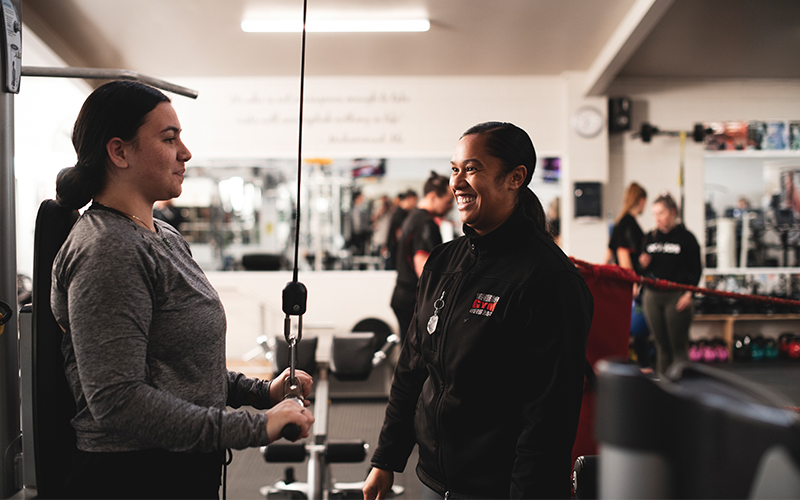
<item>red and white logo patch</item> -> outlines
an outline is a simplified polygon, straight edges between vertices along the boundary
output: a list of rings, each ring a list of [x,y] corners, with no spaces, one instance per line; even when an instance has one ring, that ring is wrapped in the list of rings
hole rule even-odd
[[[501,297],[483,293],[478,293],[469,312],[473,314],[484,316],[491,316],[500,298]]]

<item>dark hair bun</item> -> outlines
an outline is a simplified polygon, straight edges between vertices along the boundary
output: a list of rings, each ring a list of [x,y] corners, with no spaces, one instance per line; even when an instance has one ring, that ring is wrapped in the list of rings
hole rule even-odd
[[[80,209],[89,203],[97,191],[97,181],[96,176],[88,175],[87,169],[76,166],[62,169],[57,175],[56,186],[56,201],[61,205],[73,209]]]

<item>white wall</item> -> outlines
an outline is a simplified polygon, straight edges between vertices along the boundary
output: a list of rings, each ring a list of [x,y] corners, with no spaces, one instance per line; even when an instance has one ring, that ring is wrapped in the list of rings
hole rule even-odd
[[[583,94],[586,84],[586,75],[582,73],[570,73],[563,76],[564,109],[561,114],[561,128],[565,142],[565,156],[568,174],[562,182],[562,206],[561,210],[562,246],[568,255],[590,262],[600,263],[603,259],[608,238],[607,224],[602,218],[596,219],[574,218],[574,201],[573,186],[574,182],[600,182],[603,187],[602,197],[606,196],[609,175],[608,158],[608,136],[606,126],[599,135],[589,138],[583,137],[569,127],[569,119],[580,107],[589,106],[596,108],[605,115],[607,111],[607,104],[605,98],[584,98]]]
[[[582,138],[569,128],[569,116],[581,106],[591,104],[605,113],[605,98],[582,99],[585,76],[579,72],[557,77],[309,77],[305,83],[303,153],[305,157],[345,158],[377,156],[391,158],[449,158],[460,134],[475,123],[491,120],[514,122],[529,133],[540,157],[557,156],[562,157],[561,208],[565,252],[583,259],[599,262],[605,249],[606,228],[602,220],[571,224],[572,204],[572,183],[577,180],[606,182],[608,178],[608,149],[605,131],[593,139]],[[296,78],[175,78],[176,82],[200,91],[197,101],[179,98],[174,100],[184,131],[184,139],[194,155],[196,165],[208,160],[297,157],[299,84]],[[549,188],[542,197],[545,204],[555,196]]]
[[[690,131],[695,123],[717,121],[787,119],[798,119],[800,115],[800,80],[731,80],[641,79],[618,79],[609,90],[609,95],[631,97],[634,131],[645,120],[661,130]],[[679,140],[675,137],[655,136],[648,145],[626,133],[613,136],[609,140],[610,176],[612,181],[606,201],[606,211],[616,215],[620,207],[624,186],[633,181],[641,183],[648,192],[651,201],[663,190],[667,190],[679,201],[678,175],[680,156]],[[685,156],[685,223],[703,245],[705,239],[704,222],[704,158],[707,152],[689,138],[686,143]],[[648,211],[639,220],[645,231],[655,226]]]
[[[52,78],[39,78],[23,77],[20,86],[20,91],[14,100],[15,174],[17,183],[16,200],[17,222],[17,272],[32,277],[34,227],[37,210],[42,200],[55,197],[55,181],[58,170],[75,164],[75,154],[71,142],[71,130],[84,99],[89,94],[89,88],[84,81]],[[29,30],[24,30],[22,61],[24,66],[40,66],[65,67],[64,62],[59,58]]]
[[[307,77],[305,88],[303,150],[304,156],[334,158],[369,156],[392,157],[449,157],[460,134],[469,127],[481,121],[498,120],[514,122],[529,132],[538,150],[559,151],[564,143],[561,127],[563,105],[561,80],[556,77],[448,77],[434,78],[410,77]],[[176,78],[171,80],[200,91],[198,100],[174,99],[183,126],[185,140],[197,159],[236,158],[294,158],[297,154],[299,103],[299,83],[297,78],[279,77],[251,77],[247,78]]]
[[[361,320],[371,318],[381,319],[397,334],[398,324],[389,304],[397,275],[392,271],[309,271],[300,273],[299,279],[308,289],[307,313],[303,316],[305,337],[315,336],[320,338],[320,354],[326,354],[332,334],[348,332]],[[239,358],[258,346],[256,339],[260,334],[278,338],[283,335],[285,315],[282,311],[282,290],[292,279],[292,272],[208,272],[208,278],[219,294],[225,308],[227,323],[226,355],[230,359]]]

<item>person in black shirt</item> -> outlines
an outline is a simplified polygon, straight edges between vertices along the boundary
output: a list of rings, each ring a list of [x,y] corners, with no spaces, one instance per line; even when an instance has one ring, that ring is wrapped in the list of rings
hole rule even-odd
[[[642,271],[638,259],[642,249],[644,234],[636,219],[643,212],[646,205],[647,193],[640,185],[634,182],[629,185],[625,192],[622,209],[615,223],[609,243],[611,261],[624,268],[632,269],[641,275]]]
[[[156,202],[153,211],[153,216],[168,223],[177,230],[180,231],[180,225],[185,221],[185,217],[182,214],[180,209],[175,207],[171,199],[163,201]]]
[[[642,274],[639,258],[644,240],[644,234],[636,219],[645,210],[647,193],[638,183],[633,182],[626,189],[623,200],[623,205],[612,232],[608,247],[608,257],[605,262],[614,263],[624,268],[633,270],[638,274]],[[641,368],[650,368],[650,358],[648,342],[650,333],[642,316],[642,307],[638,284],[633,284],[633,291],[634,299],[632,305],[631,330],[631,342],[639,364]]]
[[[652,208],[657,228],[647,234],[639,261],[645,274],[653,278],[662,279],[677,283],[696,286],[700,280],[702,268],[699,245],[693,234],[686,229],[684,225],[677,223],[678,208],[674,200],[668,193],[664,193],[655,200]],[[689,328],[693,317],[692,296],[691,291],[671,290],[658,290],[646,286],[643,292],[643,306],[645,317],[655,337],[657,350],[657,370],[662,373],[674,363],[688,359],[688,346]]]
[[[402,225],[401,236],[397,246],[397,276],[396,285],[391,300],[391,306],[398,320],[400,337],[403,339],[412,320],[416,298],[415,292],[418,278],[427,259],[434,247],[442,243],[441,233],[436,218],[446,215],[452,208],[454,199],[450,190],[447,178],[432,171],[423,188],[423,198],[419,200],[416,208],[411,210]]]
[[[370,212],[371,212],[370,205],[362,192],[357,191],[353,193],[353,205],[350,214],[350,237],[348,245],[353,255],[359,256],[367,254],[367,244],[369,241],[371,233]]]
[[[414,209],[418,202],[418,196],[416,192],[410,189],[398,195],[399,201],[397,206],[391,215],[387,237],[386,248],[388,252],[388,256],[386,266],[386,270],[393,270],[397,269],[397,255],[398,251],[397,244],[401,235],[402,225],[410,210]]]

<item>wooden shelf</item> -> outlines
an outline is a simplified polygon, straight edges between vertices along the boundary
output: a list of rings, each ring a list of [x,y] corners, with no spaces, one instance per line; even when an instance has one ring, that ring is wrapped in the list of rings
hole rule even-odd
[[[729,360],[733,360],[733,349],[734,323],[744,321],[800,321],[800,314],[741,314],[737,315],[723,314],[697,314],[693,317],[695,322],[719,322],[723,323],[723,339],[727,346],[729,353]]]

